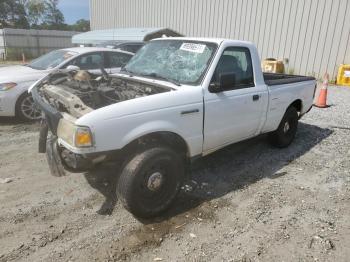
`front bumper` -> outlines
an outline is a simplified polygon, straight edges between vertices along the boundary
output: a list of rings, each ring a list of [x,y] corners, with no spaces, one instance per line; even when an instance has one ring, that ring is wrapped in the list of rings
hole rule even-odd
[[[18,86],[7,91],[0,91],[0,116],[6,116],[10,117],[15,116],[15,108],[16,102],[19,96],[20,96],[20,92]]]
[[[59,145],[58,141],[57,136],[48,133],[49,128],[47,124],[46,120],[43,120],[41,126],[39,141],[39,153],[46,153],[46,157],[49,165],[50,171],[53,176],[65,176],[67,171],[74,173],[78,173],[85,172],[92,169],[95,165],[104,161],[113,154],[101,153],[77,154],[64,147]]]
[[[66,175],[66,171],[73,173],[82,172],[86,172],[94,167],[94,162],[93,158],[85,157],[83,155],[79,155],[71,152],[59,146],[57,142],[57,137],[49,136],[47,140],[46,147],[46,157],[49,165],[50,171],[53,176],[58,176],[58,177]]]
[[[62,176],[66,175],[66,171],[72,172],[74,173],[87,171],[94,167],[96,163],[104,160],[105,156],[104,154],[98,154],[94,153],[88,154],[77,154],[72,152],[66,148],[59,145],[57,135],[57,130],[59,122],[63,117],[61,113],[43,100],[37,90],[37,88],[33,88],[31,92],[34,100],[42,111],[44,116],[41,125],[39,140],[39,153],[46,153],[46,157],[48,162],[51,174],[55,176]],[[48,133],[50,129],[51,134]]]
[[[85,172],[92,169],[98,164],[106,162],[117,161],[122,158],[121,150],[110,151],[106,152],[100,152],[96,153],[93,148],[82,148],[78,150],[76,148],[72,148],[68,143],[57,137],[57,133],[59,122],[64,120],[63,116],[57,109],[53,107],[44,100],[38,91],[38,87],[41,82],[39,82],[31,88],[32,96],[37,105],[43,112],[43,118],[40,132],[39,143],[39,153],[46,153],[47,160],[50,168],[51,174],[55,176],[64,176],[67,172],[76,173]],[[41,80],[45,82],[45,79]]]

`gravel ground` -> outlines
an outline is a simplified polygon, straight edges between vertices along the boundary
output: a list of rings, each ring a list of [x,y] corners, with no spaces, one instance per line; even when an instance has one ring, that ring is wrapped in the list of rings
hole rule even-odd
[[[187,181],[176,202],[165,216],[154,221],[138,221],[122,208],[115,195],[115,187],[118,171],[111,167],[100,173],[76,174],[61,178],[50,177],[44,156],[37,153],[38,126],[19,123],[10,119],[0,119],[0,261],[219,261],[349,261],[350,253],[350,138],[350,115],[349,110],[350,88],[329,87],[329,109],[314,109],[301,120],[295,142],[288,148],[283,150],[272,148],[266,141],[264,136],[231,146],[203,159],[193,167],[191,180]],[[7,177],[12,179],[9,183],[3,183]]]

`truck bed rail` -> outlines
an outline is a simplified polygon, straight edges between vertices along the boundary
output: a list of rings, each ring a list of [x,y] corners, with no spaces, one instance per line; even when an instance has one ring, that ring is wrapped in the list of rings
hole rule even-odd
[[[295,75],[282,74],[272,73],[263,73],[264,80],[266,84],[270,86],[277,85],[288,84],[306,81],[314,81],[315,79],[314,77]]]

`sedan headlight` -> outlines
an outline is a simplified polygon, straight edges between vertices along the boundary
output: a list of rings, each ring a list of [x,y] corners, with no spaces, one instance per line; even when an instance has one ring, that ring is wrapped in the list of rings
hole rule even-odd
[[[77,126],[73,123],[63,118],[59,120],[59,122],[57,130],[57,136],[64,141],[70,145],[78,148],[91,147],[93,144],[93,140],[91,131],[88,127],[78,126]]]
[[[16,85],[17,87],[17,83],[11,82],[7,83],[0,83],[0,91],[6,91],[15,87]]]

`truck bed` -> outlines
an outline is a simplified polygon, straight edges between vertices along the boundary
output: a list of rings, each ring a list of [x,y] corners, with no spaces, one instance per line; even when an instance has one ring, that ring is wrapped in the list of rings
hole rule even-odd
[[[264,80],[266,84],[270,86],[277,85],[288,84],[306,81],[311,81],[316,80],[314,79],[316,78],[307,76],[291,75],[286,74],[268,73],[263,73]]]

